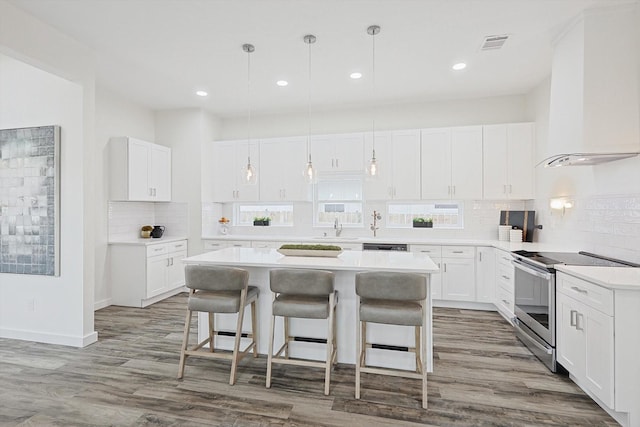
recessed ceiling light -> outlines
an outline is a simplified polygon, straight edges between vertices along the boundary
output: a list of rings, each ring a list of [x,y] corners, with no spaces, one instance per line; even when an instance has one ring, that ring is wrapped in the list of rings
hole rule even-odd
[[[353,79],[360,79],[362,77],[362,73],[358,72],[354,72],[350,74],[350,78]]]
[[[457,71],[465,69],[467,65],[466,63],[460,62],[461,63],[457,63],[452,66],[452,69]]]
[[[284,87],[288,85],[288,82],[284,80],[280,80],[276,82],[277,85],[281,87]]]
[[[207,92],[202,90],[198,90],[197,92],[196,90],[196,95],[203,97],[209,96]]]

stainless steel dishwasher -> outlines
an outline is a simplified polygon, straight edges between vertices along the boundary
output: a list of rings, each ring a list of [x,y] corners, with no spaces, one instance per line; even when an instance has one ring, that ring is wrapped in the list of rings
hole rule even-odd
[[[363,243],[363,251],[401,251],[405,252],[408,251],[408,244],[398,243]]]

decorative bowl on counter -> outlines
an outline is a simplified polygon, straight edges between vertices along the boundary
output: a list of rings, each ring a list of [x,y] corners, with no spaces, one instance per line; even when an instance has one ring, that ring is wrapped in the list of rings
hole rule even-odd
[[[342,249],[340,246],[330,245],[321,245],[299,244],[287,244],[282,246],[276,251],[286,256],[316,257],[337,257],[342,253]]]
[[[151,226],[146,225],[142,227],[141,230],[140,234],[141,238],[151,238],[151,232],[153,229],[153,227]]]

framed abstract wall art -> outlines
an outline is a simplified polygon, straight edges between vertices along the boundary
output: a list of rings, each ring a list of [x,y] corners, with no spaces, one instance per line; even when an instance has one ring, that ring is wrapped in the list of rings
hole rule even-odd
[[[43,126],[26,128],[0,130],[0,273],[27,274],[53,276],[60,275],[60,126]]]

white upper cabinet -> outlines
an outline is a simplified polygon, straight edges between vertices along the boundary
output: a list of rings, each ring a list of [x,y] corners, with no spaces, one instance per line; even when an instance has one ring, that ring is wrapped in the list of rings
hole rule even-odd
[[[366,179],[364,185],[365,198],[369,200],[384,200],[388,199],[403,200],[418,200],[420,196],[420,130],[415,130],[383,132],[376,133],[375,144],[376,157],[379,167],[379,176],[375,179]],[[372,134],[368,134],[365,138],[364,160],[367,165],[372,156],[373,146]]]
[[[311,143],[311,148],[312,160],[317,172],[360,172],[364,169],[363,159],[364,133],[354,133],[352,134],[346,134],[326,135],[312,136]]]
[[[110,167],[110,200],[147,201],[171,201],[171,148],[128,137],[111,138],[109,145]]]
[[[259,184],[247,184],[243,172],[246,168],[248,160],[249,149],[246,140],[214,142],[211,152],[211,169],[210,174],[212,193],[212,201],[219,202],[244,201],[258,201]],[[261,179],[259,159],[259,146],[257,141],[252,141],[250,145],[251,161],[258,174],[258,183]]]
[[[533,186],[534,176],[533,151],[534,123],[517,123],[513,124],[487,125],[483,127],[483,147],[484,191],[484,198],[491,200],[514,199],[532,199],[534,195]]]
[[[421,199],[482,199],[482,126],[473,126],[468,127],[428,129],[421,130],[422,141],[421,158],[422,184]]]
[[[303,173],[307,157],[307,137],[292,137],[290,138],[275,138],[262,140],[260,144],[260,168],[258,181],[260,190],[260,200],[269,202],[276,201],[310,201],[311,187],[305,182]]]

